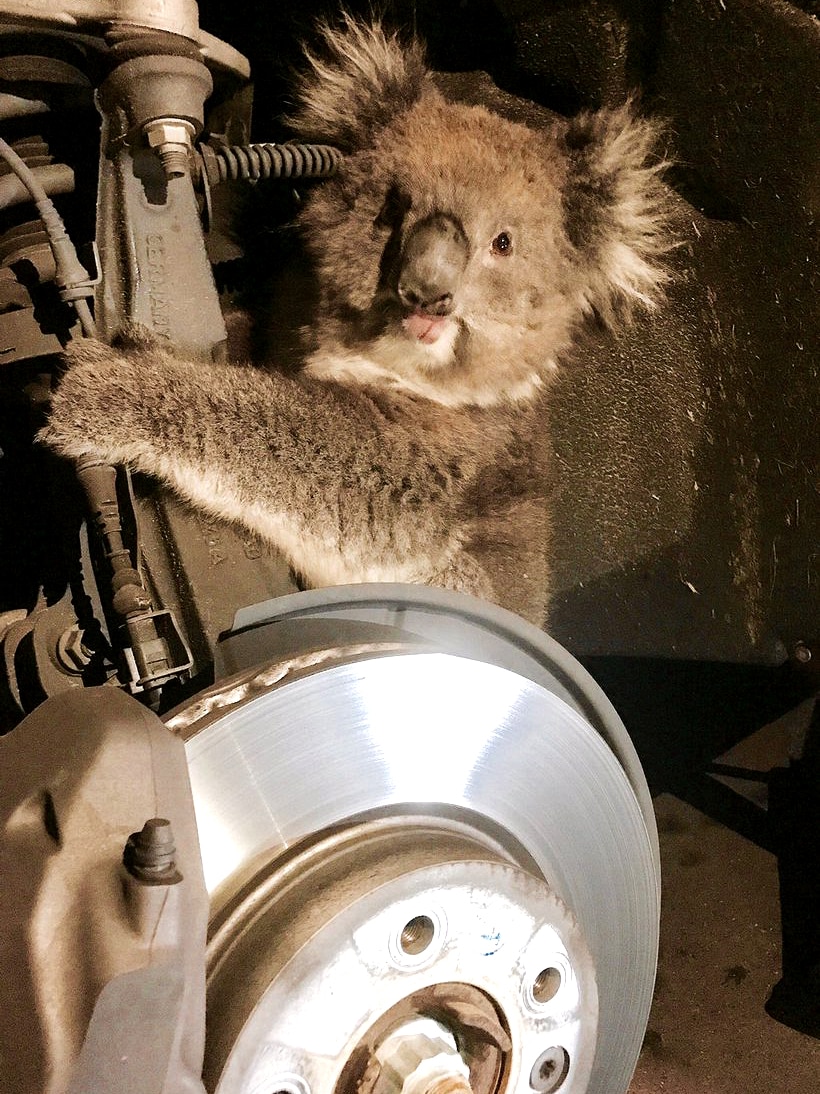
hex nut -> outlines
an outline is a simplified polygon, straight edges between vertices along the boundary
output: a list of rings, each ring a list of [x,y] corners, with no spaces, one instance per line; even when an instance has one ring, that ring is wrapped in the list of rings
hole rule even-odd
[[[194,128],[190,123],[180,119],[160,119],[146,123],[144,130],[149,146],[155,148],[168,144],[182,145],[190,148]]]
[[[61,668],[74,675],[80,675],[90,663],[92,654],[83,643],[83,631],[76,624],[62,632],[57,641],[56,654],[57,660]]]

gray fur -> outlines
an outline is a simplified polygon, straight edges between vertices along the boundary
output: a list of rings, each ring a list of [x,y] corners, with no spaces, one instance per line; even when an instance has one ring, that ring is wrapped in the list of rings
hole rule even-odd
[[[41,439],[63,455],[124,463],[162,479],[189,501],[218,517],[238,521],[275,543],[310,585],[377,580],[417,581],[451,587],[496,601],[541,624],[547,604],[550,468],[546,421],[549,381],[585,313],[594,310],[608,319],[633,305],[652,306],[665,276],[658,260],[668,246],[663,191],[650,158],[654,129],[626,108],[537,132],[476,107],[444,102],[421,66],[421,50],[349,21],[340,33],[325,29],[325,57],[303,82],[301,120],[310,137],[343,142],[352,151],[339,176],[314,191],[301,214],[301,227],[316,264],[320,304],[310,352],[298,374],[247,365],[190,363],[142,332],[129,332],[117,348],[83,340],[75,345]]]

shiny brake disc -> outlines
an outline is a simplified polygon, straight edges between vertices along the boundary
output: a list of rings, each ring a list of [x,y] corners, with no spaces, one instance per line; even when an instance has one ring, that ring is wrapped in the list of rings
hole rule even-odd
[[[509,613],[452,593],[380,584],[299,594],[241,613],[221,657],[232,674],[167,720],[185,739],[205,872],[212,899],[208,968],[207,1088],[220,1094],[551,1094],[623,1094],[629,1083],[647,1022],[656,966],[659,908],[657,840],[648,791],[630,740],[612,708],[586,672],[556,643]]]

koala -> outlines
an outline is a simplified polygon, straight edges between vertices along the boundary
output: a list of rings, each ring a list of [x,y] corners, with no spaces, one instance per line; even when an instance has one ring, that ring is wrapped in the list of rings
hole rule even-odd
[[[550,382],[590,316],[612,325],[636,307],[654,308],[663,291],[669,222],[656,125],[637,116],[630,104],[533,129],[478,106],[447,101],[437,88],[418,41],[403,42],[380,26],[347,19],[340,28],[324,25],[321,53],[309,54],[291,122],[301,138],[333,143],[346,154],[338,175],[310,191],[299,214],[299,228],[312,263],[318,306],[296,371],[272,359],[261,363],[188,361],[147,331],[127,330],[113,346],[87,339],[74,343],[40,440],[65,457],[123,464],[157,478],[209,515],[239,523],[278,547],[308,586],[377,581],[417,582],[459,590],[497,603],[542,626],[548,602],[551,473],[548,417]]]

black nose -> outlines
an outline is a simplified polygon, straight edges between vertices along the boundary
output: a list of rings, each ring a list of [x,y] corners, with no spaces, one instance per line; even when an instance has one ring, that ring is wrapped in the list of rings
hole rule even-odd
[[[407,307],[433,315],[448,315],[451,310],[468,260],[468,243],[461,224],[453,217],[443,214],[435,214],[421,221],[411,229],[403,248],[397,289],[400,300]]]

